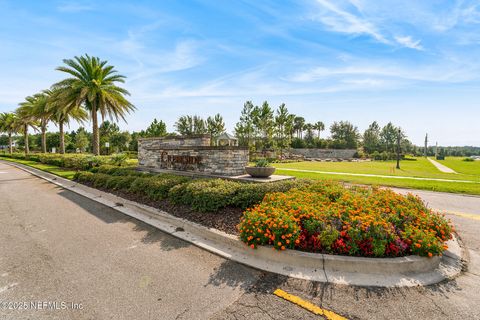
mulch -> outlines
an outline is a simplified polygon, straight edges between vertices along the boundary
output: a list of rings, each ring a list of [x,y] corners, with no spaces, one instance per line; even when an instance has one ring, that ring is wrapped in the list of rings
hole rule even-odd
[[[167,200],[151,201],[153,200],[131,193],[122,191],[103,188],[96,188],[96,189],[113,194],[117,196],[162,210],[174,216],[188,220],[210,228],[214,228],[230,234],[237,235],[239,234],[237,227],[244,212],[239,208],[230,207],[224,208],[216,212],[199,212],[194,210],[189,206],[173,204]],[[88,183],[82,183],[85,185],[93,188],[93,185]]]

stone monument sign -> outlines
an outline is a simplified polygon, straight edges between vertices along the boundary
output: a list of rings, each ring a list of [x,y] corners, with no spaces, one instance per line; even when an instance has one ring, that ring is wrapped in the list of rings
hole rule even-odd
[[[138,151],[139,167],[147,169],[158,169],[168,171],[184,171],[208,175],[225,176],[236,176],[244,174],[244,169],[248,164],[249,156],[247,148],[235,146],[211,146],[210,135],[197,135],[195,136],[182,136],[163,138],[141,138],[138,142]]]

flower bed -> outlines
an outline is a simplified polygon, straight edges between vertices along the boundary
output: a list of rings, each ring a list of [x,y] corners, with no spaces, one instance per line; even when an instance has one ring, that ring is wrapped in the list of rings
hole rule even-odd
[[[387,190],[358,187],[346,188],[339,184],[330,182],[321,182],[300,190],[296,189],[283,193],[273,193],[266,195],[261,203],[245,211],[239,227],[241,239],[253,248],[259,245],[272,245],[275,249],[283,250],[287,248],[305,251],[345,255],[373,257],[393,257],[413,254],[423,256],[440,255],[446,249],[445,242],[451,238],[452,226],[444,217],[427,208],[419,198],[412,195],[403,196]]]

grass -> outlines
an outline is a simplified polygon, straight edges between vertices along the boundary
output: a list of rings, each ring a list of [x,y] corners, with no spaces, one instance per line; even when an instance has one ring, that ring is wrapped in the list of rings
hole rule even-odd
[[[462,173],[458,174],[445,173],[441,172],[432,164],[427,159],[419,157],[408,160],[401,161],[401,169],[395,169],[396,161],[379,161],[357,162],[305,162],[283,163],[277,163],[273,165],[278,168],[283,168],[332,172],[356,173],[361,174],[369,174],[395,176],[404,176],[426,178],[446,179],[453,180],[468,180],[480,182],[480,172],[476,175]]]
[[[274,164],[277,169],[277,174],[286,175],[292,175],[299,178],[320,179],[325,179],[359,184],[376,185],[405,188],[457,193],[480,195],[480,163],[462,161],[463,158],[448,158],[445,162],[441,161],[440,162],[458,172],[458,174],[444,173],[441,172],[425,158],[416,158],[416,160],[408,160],[402,161],[400,170],[395,169],[395,161],[350,162],[308,162],[282,163]],[[457,180],[468,180],[476,183],[419,180],[377,177],[349,176],[349,175],[294,171],[288,170],[282,170],[282,168],[331,172],[369,174],[410,177],[442,179]]]
[[[284,175],[290,175],[298,178],[330,180],[339,181],[357,184],[373,185],[425,190],[442,192],[446,192],[467,194],[480,195],[480,184],[476,183],[449,182],[435,181],[426,181],[403,179],[386,178],[353,176],[341,175],[334,175],[313,173],[297,172],[278,169],[275,174]]]
[[[29,166],[43,171],[48,172],[67,179],[72,180],[74,175],[75,175],[76,171],[69,169],[61,168],[56,166],[50,165],[28,160],[5,158],[2,157],[1,159],[6,161],[13,162]]]
[[[444,160],[438,160],[438,162],[454,170],[459,173],[469,175],[480,176],[480,161],[470,161],[472,162],[462,161],[466,158],[462,157],[448,157]]]

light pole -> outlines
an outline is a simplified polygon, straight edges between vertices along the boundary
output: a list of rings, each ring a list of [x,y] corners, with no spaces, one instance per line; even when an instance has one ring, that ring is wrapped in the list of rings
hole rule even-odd
[[[400,169],[400,144],[401,134],[401,130],[399,127],[397,135],[397,161],[396,168],[399,169]]]
[[[110,146],[109,142],[105,142],[105,146],[107,150],[107,155],[109,155],[109,146]]]

